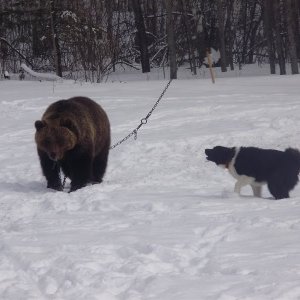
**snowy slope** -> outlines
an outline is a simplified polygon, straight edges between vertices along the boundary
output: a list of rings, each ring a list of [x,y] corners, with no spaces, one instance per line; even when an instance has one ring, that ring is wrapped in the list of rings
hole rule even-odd
[[[205,161],[204,149],[219,144],[226,146],[253,145],[267,148],[284,149],[289,146],[300,147],[300,127],[299,76],[268,77],[221,78],[214,86],[207,79],[179,80],[173,83],[145,126],[140,130],[136,141],[132,139],[111,151],[104,184],[91,186],[70,194],[48,190],[40,169],[34,142],[34,121],[39,119],[48,105],[58,99],[79,95],[89,96],[105,108],[111,121],[113,142],[118,141],[135,128],[152,107],[167,81],[146,81],[114,82],[96,85],[67,82],[61,83],[4,81],[0,82],[0,229],[0,299],[9,300],[188,300],[280,299],[285,300],[300,299],[300,185],[292,191],[290,199],[275,201],[265,188],[262,199],[252,197],[250,188],[244,188],[242,197],[233,194],[234,181],[227,172]]]

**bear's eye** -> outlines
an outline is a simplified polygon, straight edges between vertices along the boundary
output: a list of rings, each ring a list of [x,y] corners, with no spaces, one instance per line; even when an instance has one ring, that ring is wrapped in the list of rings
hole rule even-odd
[[[48,138],[44,140],[43,143],[44,147],[48,148],[51,144],[51,140]]]
[[[56,141],[57,145],[61,146],[65,145],[63,144],[65,143],[63,138],[58,138]]]

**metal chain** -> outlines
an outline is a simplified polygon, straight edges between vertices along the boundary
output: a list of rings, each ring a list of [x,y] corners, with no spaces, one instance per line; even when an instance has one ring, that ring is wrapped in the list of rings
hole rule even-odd
[[[134,130],[121,140],[109,148],[112,149],[113,149],[127,140],[132,136],[134,135],[134,138],[137,139],[137,133],[140,128],[145,124],[147,124],[148,119],[156,108],[163,97],[165,93],[169,87],[173,79],[170,79],[160,96],[154,105],[145,118],[141,119],[141,121],[140,123]],[[59,178],[61,182],[62,180],[62,188],[64,189],[67,177],[61,173],[61,170],[59,170]],[[56,167],[61,168],[59,163],[55,161],[53,164],[53,169]]]
[[[148,119],[156,108],[163,97],[165,93],[169,87],[173,79],[170,79],[160,96],[152,108],[149,112],[146,117],[142,118],[139,125],[130,133],[125,137],[110,147],[110,149],[114,149],[115,148],[127,140],[132,136],[134,135],[134,139],[137,139],[137,135],[138,131],[143,125],[147,124],[148,120]]]

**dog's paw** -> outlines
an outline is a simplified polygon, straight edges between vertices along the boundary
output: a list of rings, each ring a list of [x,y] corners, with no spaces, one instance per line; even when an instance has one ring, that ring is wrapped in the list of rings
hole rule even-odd
[[[229,189],[223,189],[222,194],[221,192],[221,197],[225,199],[239,198],[240,195]]]

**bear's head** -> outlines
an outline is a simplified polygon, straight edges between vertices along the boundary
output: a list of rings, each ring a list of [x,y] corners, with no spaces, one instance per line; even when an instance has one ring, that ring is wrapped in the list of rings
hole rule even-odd
[[[35,139],[38,149],[43,151],[47,154],[50,159],[54,161],[58,161],[63,159],[66,152],[72,149],[76,146],[77,142],[77,132],[74,126],[71,121],[58,121],[54,122],[53,120],[49,121],[39,120],[35,122],[36,133],[35,134]]]

